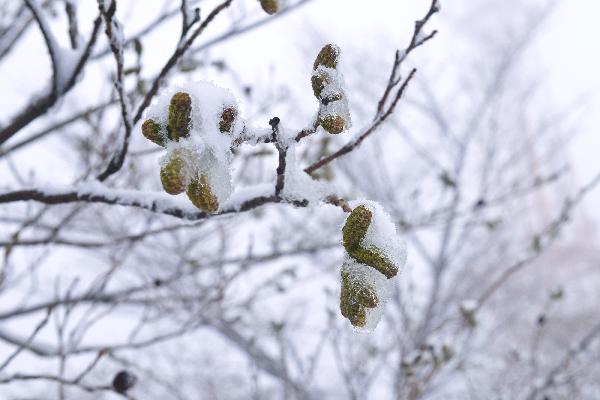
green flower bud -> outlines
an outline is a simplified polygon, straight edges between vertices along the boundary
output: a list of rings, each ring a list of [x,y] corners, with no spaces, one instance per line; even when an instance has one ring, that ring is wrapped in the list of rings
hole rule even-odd
[[[347,251],[351,251],[353,249],[358,247],[365,236],[372,219],[372,213],[368,208],[363,205],[355,207],[347,219],[342,230],[343,240],[343,244]]]
[[[364,327],[366,324],[366,309],[356,301],[351,295],[349,276],[348,272],[342,272],[342,288],[340,298],[340,310],[343,316],[349,320],[353,326],[360,327]]]
[[[219,205],[218,200],[214,194],[205,175],[200,174],[190,183],[187,189],[187,195],[191,202],[198,208],[205,212],[210,213],[217,212]]]
[[[336,69],[338,64],[340,52],[340,48],[336,45],[332,44],[327,44],[321,49],[314,62],[313,66],[313,70],[315,70],[321,65],[329,68]]]
[[[161,133],[160,125],[153,120],[148,118],[142,125],[142,134],[149,140],[160,146],[164,147],[167,139],[163,133]]]
[[[388,258],[383,255],[379,249],[373,248],[367,248],[357,247],[347,253],[358,262],[372,267],[384,275],[389,279],[395,276],[398,272],[398,268]]]
[[[276,13],[280,10],[280,4],[279,0],[259,0],[262,8],[267,14],[272,15]]]
[[[316,73],[312,75],[311,80],[312,87],[313,91],[314,94],[317,99],[321,100],[321,94],[326,85],[327,85],[328,81],[327,75],[323,73]]]
[[[237,108],[229,106],[224,108],[220,118],[219,124],[219,128],[220,132],[228,134],[232,133],[233,126],[238,113]]]
[[[170,159],[161,169],[160,176],[162,185],[165,191],[166,192],[172,195],[176,195],[185,191],[187,182],[186,181],[186,172],[187,164],[182,155],[177,153],[173,153]]]
[[[169,106],[168,123],[168,129],[171,139],[177,141],[181,138],[188,137],[189,135],[191,120],[191,98],[189,94],[183,92],[174,93]]]
[[[325,130],[331,134],[338,134],[342,132],[346,129],[346,121],[341,116],[337,115],[327,115],[319,117],[319,123]]]

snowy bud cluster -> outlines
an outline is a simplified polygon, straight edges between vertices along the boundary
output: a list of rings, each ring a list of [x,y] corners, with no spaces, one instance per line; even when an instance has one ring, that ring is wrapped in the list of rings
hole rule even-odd
[[[237,102],[230,92],[205,82],[188,85],[179,91],[173,90],[161,95],[149,109],[142,127],[142,133],[149,140],[165,148],[168,154],[162,158],[160,177],[165,192],[175,195],[185,192],[192,203],[204,212],[214,213],[228,199],[232,191],[230,166],[232,156],[230,151],[232,142],[244,127],[239,117]]]
[[[340,48],[332,44],[327,44],[321,50],[315,60],[311,80],[314,95],[319,100],[319,104],[318,122],[326,131],[332,134],[338,134],[349,128],[351,123],[347,97],[343,89],[343,77],[338,68],[340,59]]]
[[[347,218],[342,229],[342,240],[346,253],[346,258],[341,269],[341,281],[340,310],[343,316],[349,320],[354,327],[369,331],[375,328],[381,317],[384,306],[391,294],[392,286],[391,280],[406,263],[406,247],[397,234],[395,226],[388,215],[384,212],[380,205],[374,202],[364,202],[356,206]]]

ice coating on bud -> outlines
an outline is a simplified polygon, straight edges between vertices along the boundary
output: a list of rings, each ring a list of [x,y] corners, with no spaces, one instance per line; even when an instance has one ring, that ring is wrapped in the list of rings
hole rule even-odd
[[[381,317],[385,303],[389,297],[393,286],[393,278],[406,263],[406,250],[404,242],[399,238],[394,224],[389,216],[378,203],[370,201],[351,202],[353,210],[347,218],[342,229],[342,242],[346,251],[346,258],[341,270],[341,279],[340,310],[343,316],[348,319],[355,328],[368,331],[373,330]]]
[[[147,119],[142,125],[142,134],[149,140],[160,146],[165,147],[167,138],[165,134],[161,130],[160,125],[151,119]]]
[[[206,175],[201,174],[193,178],[187,189],[187,196],[194,205],[203,211],[208,213],[212,213],[217,211],[219,207],[219,203],[210,186]]]
[[[338,61],[341,50],[337,45],[333,44],[327,44],[321,49],[314,62],[313,66],[313,70],[315,70],[320,66],[324,66],[329,68],[336,69],[338,64]]]
[[[182,138],[188,137],[190,132],[192,104],[192,100],[189,94],[184,92],[177,92],[172,97],[169,105],[168,126],[168,131],[171,139],[176,141]]]
[[[281,3],[280,5],[280,0],[259,0],[262,8],[267,14],[272,15],[280,11]]]

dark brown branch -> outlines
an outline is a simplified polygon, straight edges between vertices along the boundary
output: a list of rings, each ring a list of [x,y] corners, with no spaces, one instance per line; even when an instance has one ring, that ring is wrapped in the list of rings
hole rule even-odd
[[[376,119],[384,113],[385,105],[393,89],[399,84],[401,80],[398,75],[401,65],[411,52],[433,38],[437,34],[437,30],[432,31],[429,35],[423,36],[422,31],[424,27],[433,15],[439,11],[438,2],[437,0],[432,0],[429,8],[426,14],[422,19],[415,21],[415,26],[411,40],[407,48],[403,51],[397,50],[395,54],[395,58],[389,78],[388,83],[380,100],[378,103],[377,112],[374,119]]]
[[[268,122],[271,126],[273,131],[272,136],[272,140],[278,152],[278,166],[276,170],[277,177],[276,180],[275,195],[279,197],[284,187],[285,182],[286,162],[286,158],[287,150],[285,149],[280,141],[279,131],[279,127],[280,119],[275,117]]]
[[[9,125],[0,129],[0,145],[9,139],[20,130],[26,126],[31,122],[48,111],[56,102],[62,96],[72,89],[89,58],[96,41],[101,23],[101,16],[98,16],[94,22],[93,29],[85,49],[67,83],[63,89],[59,92],[53,90],[50,94],[41,97],[30,104],[15,117]]]
[[[0,194],[0,204],[23,201],[36,201],[41,203],[53,205],[79,202],[108,204],[139,208],[154,212],[192,221],[203,220],[223,215],[232,214],[247,211],[271,203],[289,203],[295,206],[306,206],[308,202],[288,202],[277,196],[260,196],[247,201],[236,207],[224,210],[213,214],[209,214],[199,211],[193,211],[180,208],[175,206],[167,207],[164,206],[164,200],[157,199],[149,200],[147,198],[148,193],[140,192],[139,196],[127,196],[127,198],[119,197],[118,194],[102,193],[91,191],[79,190],[75,190],[58,193],[46,193],[39,190],[34,189],[30,190],[23,190]]]

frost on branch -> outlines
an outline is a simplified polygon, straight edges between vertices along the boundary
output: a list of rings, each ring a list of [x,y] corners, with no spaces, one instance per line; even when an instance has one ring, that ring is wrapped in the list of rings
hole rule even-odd
[[[216,212],[227,200],[232,192],[230,167],[232,159],[231,150],[232,141],[242,132],[243,124],[240,120],[237,102],[230,92],[205,82],[188,85],[184,88],[169,91],[158,98],[147,112],[146,119],[142,126],[142,134],[152,142],[165,148],[167,153],[162,159],[160,177],[165,192],[175,195],[185,192],[192,203],[205,212]]]
[[[346,130],[351,126],[351,122],[347,97],[343,88],[344,84],[342,75],[338,68],[340,59],[340,50],[338,46],[331,44],[327,44],[321,50],[315,60],[311,80],[314,95],[319,101],[318,123],[323,129],[332,134],[338,134]]]
[[[393,283],[392,279],[406,263],[406,251],[404,243],[398,236],[394,225],[390,218],[382,209],[380,205],[374,202],[364,202],[356,206],[347,218],[342,230],[342,242],[346,252],[346,258],[341,269],[341,281],[340,310],[343,316],[348,319],[355,328],[371,331],[375,328],[381,317],[385,304],[390,296]]]

